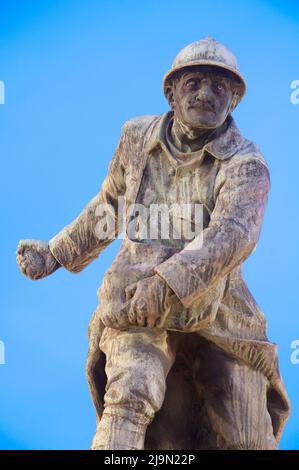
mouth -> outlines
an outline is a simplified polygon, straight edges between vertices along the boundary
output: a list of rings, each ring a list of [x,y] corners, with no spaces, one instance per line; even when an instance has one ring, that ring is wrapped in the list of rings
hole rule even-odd
[[[189,106],[189,109],[194,109],[198,110],[211,112],[215,114],[215,109],[208,105],[204,105],[200,104],[199,105],[195,105]]]

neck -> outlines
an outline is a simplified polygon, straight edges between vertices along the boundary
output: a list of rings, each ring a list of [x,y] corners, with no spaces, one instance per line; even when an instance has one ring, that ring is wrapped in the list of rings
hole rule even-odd
[[[224,125],[220,125],[219,127],[211,129],[201,128],[193,128],[189,126],[184,123],[174,114],[173,124],[171,130],[171,136],[174,142],[178,149],[184,152],[193,151],[199,150],[214,137],[220,133]]]

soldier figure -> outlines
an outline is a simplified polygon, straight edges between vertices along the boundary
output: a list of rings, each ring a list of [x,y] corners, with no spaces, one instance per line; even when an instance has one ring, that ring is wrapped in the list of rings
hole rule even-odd
[[[243,262],[255,248],[258,241],[270,186],[269,169],[256,145],[241,135],[231,114],[246,92],[246,85],[233,54],[223,45],[209,37],[188,45],[178,54],[171,69],[163,79],[164,92],[171,109],[162,115],[148,115],[128,120],[123,127],[119,142],[100,191],[89,203],[78,217],[48,242],[24,240],[19,243],[17,258],[22,273],[33,280],[43,278],[62,266],[77,274],[100,254],[114,237],[99,235],[99,207],[106,207],[115,235],[119,234],[118,223],[121,217],[119,200],[122,196],[125,201],[124,237],[119,251],[111,267],[105,274],[99,293],[100,302],[89,324],[89,350],[86,369],[88,381],[97,416],[97,427],[91,449],[276,449],[289,413],[289,402],[279,371],[276,345],[268,341],[266,333],[266,320],[243,280],[241,268]],[[143,232],[128,230],[137,219],[137,212],[130,209],[134,204],[146,209],[162,204],[166,207],[176,204],[201,204],[203,231],[192,238],[161,235],[160,223],[154,222],[160,236],[143,236]],[[194,218],[172,214],[171,225],[174,233],[179,224],[190,223],[196,225]]]

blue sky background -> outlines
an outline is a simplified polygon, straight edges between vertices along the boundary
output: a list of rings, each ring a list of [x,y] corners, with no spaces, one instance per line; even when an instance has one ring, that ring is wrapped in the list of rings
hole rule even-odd
[[[118,140],[121,126],[128,119],[138,115],[163,113],[169,108],[162,94],[161,80],[178,51],[191,42],[210,34],[232,49],[248,82],[248,93],[234,114],[242,133],[259,145],[270,167],[272,186],[262,234],[256,251],[245,264],[244,273],[250,289],[267,317],[269,338],[279,345],[280,368],[294,409],[281,441],[280,449],[299,449],[299,366],[291,363],[291,342],[299,338],[298,283],[298,237],[299,107],[290,103],[290,83],[299,77],[299,5],[297,1],[233,0],[207,2],[196,0],[49,1],[0,1],[0,79],[6,84],[6,103],[0,107],[1,205],[1,299],[0,338],[5,344],[6,364],[0,366],[0,449],[88,449],[95,429],[95,416],[85,377],[88,322],[97,303],[96,291],[120,244],[118,239],[91,265],[78,276],[62,269],[47,279],[34,283],[21,276],[15,262],[15,251],[19,238],[49,239],[76,216],[99,189]]]

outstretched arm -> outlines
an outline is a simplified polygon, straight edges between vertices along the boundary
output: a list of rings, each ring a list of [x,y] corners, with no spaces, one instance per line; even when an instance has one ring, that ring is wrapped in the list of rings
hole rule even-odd
[[[54,272],[59,266],[63,266],[70,271],[76,273],[80,272],[108,246],[118,234],[118,198],[126,193],[124,173],[125,168],[124,155],[124,147],[126,143],[126,124],[122,131],[117,148],[109,165],[109,170],[100,191],[86,206],[78,217],[70,224],[64,228],[48,242],[33,240],[22,240],[19,244],[17,252],[17,259],[21,272],[31,279],[40,279]],[[109,230],[101,230],[107,221]]]

